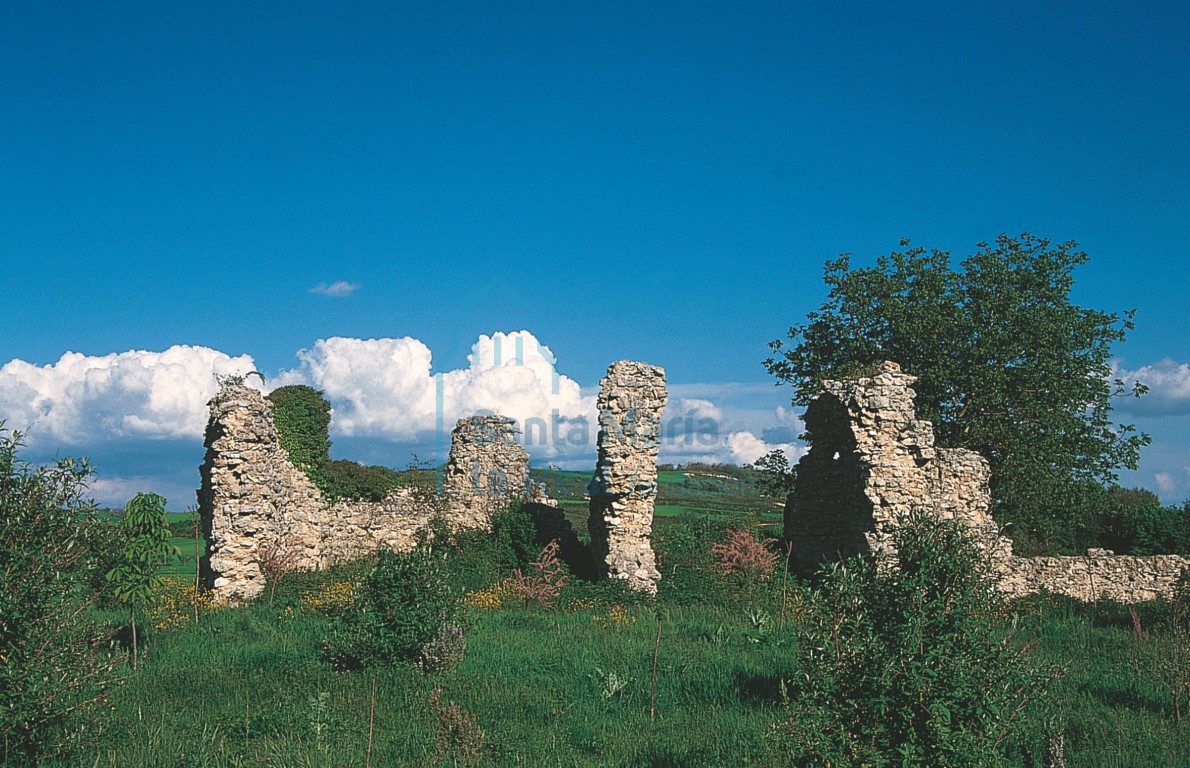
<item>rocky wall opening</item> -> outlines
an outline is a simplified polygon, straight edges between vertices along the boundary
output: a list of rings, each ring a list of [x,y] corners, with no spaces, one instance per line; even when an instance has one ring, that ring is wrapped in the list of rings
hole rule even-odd
[[[923,509],[961,521],[990,560],[1005,594],[1017,596],[1045,590],[1088,601],[1106,597],[1130,603],[1169,594],[1181,570],[1190,566],[1190,558],[1177,556],[1119,557],[1103,550],[1090,550],[1086,556],[1027,558],[1013,556],[1011,542],[1001,534],[990,513],[989,466],[984,458],[971,450],[935,447],[933,424],[916,418],[914,378],[892,362],[883,362],[864,375],[841,381],[825,381],[822,392],[809,404],[804,417],[810,449],[797,464],[795,486],[785,506],[784,535],[792,548],[791,565],[799,574],[810,575],[825,561],[868,552],[880,558],[894,558],[890,531],[912,509]]]

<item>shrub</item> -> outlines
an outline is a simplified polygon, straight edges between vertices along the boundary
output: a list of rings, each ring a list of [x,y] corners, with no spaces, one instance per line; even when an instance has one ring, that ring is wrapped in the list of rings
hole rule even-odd
[[[1163,631],[1153,632],[1154,627],[1143,624],[1136,609],[1128,607],[1135,638],[1134,661],[1142,673],[1151,678],[1169,695],[1176,721],[1180,724],[1183,719],[1183,702],[1190,699],[1190,568],[1184,568],[1175,584],[1169,605],[1168,624]]]
[[[507,507],[494,513],[491,518],[492,526],[491,537],[495,544],[495,554],[500,567],[512,569],[524,569],[539,551],[537,526],[526,504],[519,502],[513,502]]]
[[[452,531],[444,519],[439,517],[432,521],[425,539],[433,542],[436,549],[449,554],[444,565],[447,579],[461,592],[476,593],[500,581],[516,568],[524,569],[540,551],[537,526],[526,505],[514,501],[507,507],[491,514],[491,531],[478,528],[464,528]]]
[[[740,575],[749,583],[767,580],[772,574],[780,558],[778,554],[768,549],[763,542],[759,542],[746,530],[730,530],[726,541],[713,545],[712,552],[718,559],[720,569],[724,575]]]
[[[519,568],[513,569],[511,581],[514,589],[526,604],[533,603],[548,610],[553,608],[556,601],[567,583],[567,576],[559,557],[560,544],[556,541],[551,541],[541,552],[538,558],[530,564],[531,572],[526,574]]]
[[[119,522],[105,515],[87,516],[82,523],[86,550],[90,560],[87,570],[87,583],[93,603],[102,608],[113,608],[118,602],[112,593],[106,574],[120,564],[127,542],[127,531]]]
[[[420,547],[408,553],[382,552],[371,572],[365,577],[351,605],[333,619],[327,649],[330,659],[339,666],[355,668],[406,661],[420,664],[423,668],[434,669],[439,661],[453,657],[442,649],[442,644],[451,642],[460,647],[464,641],[461,601],[445,580],[440,558],[427,547]]]
[[[86,462],[62,459],[49,467],[32,467],[18,459],[22,435],[0,431],[0,596],[0,764],[16,766],[36,763],[43,758],[68,751],[78,740],[94,738],[94,709],[112,665],[112,659],[97,651],[100,634],[80,617],[86,601],[93,563],[85,529],[94,512],[93,504],[81,500],[90,470]]]
[[[348,460],[327,460],[317,467],[311,476],[313,481],[328,498],[362,500],[377,502],[382,500],[392,490],[405,484],[401,473],[388,467],[364,465]]]
[[[429,698],[430,707],[435,717],[438,738],[434,760],[436,764],[450,760],[452,764],[472,768],[481,764],[485,739],[484,734],[474,715],[454,702],[443,703],[441,699],[441,689],[434,689]]]
[[[1009,740],[1021,725],[1023,713],[1040,695],[1057,672],[1038,666],[995,618],[997,598],[986,562],[959,524],[915,512],[894,533],[899,562],[896,567],[879,567],[859,557],[827,567],[822,584],[812,594],[810,610],[798,644],[799,677],[786,726],[796,749],[795,765],[863,765],[880,764],[982,766],[1002,765]]]

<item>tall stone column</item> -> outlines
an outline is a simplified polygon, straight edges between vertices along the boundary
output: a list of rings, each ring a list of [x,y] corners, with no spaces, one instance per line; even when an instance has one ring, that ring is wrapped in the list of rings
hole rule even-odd
[[[612,364],[602,382],[597,404],[599,412],[598,461],[591,487],[588,525],[595,568],[601,577],[625,580],[633,590],[655,594],[660,577],[651,543],[651,533],[657,485],[657,459],[662,427],[662,414],[667,401],[664,369],[639,362],[619,361]]]

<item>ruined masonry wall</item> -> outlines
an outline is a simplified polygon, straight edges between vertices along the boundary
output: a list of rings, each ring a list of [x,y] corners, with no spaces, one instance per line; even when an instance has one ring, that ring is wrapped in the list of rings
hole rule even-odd
[[[207,552],[201,564],[203,578],[219,600],[237,603],[253,600],[266,586],[260,567],[262,549],[271,548],[294,556],[293,567],[300,569],[321,569],[382,549],[402,551],[414,548],[417,536],[441,505],[437,499],[409,489],[394,489],[381,502],[345,501],[329,502],[303,472],[294,466],[280,444],[269,402],[258,391],[234,383],[225,385],[211,402],[198,500]],[[451,462],[458,466],[472,466],[472,460],[485,469],[483,477],[490,478],[496,468],[523,481],[525,469],[516,470],[520,458],[503,443],[494,443],[497,456],[486,455],[494,444],[470,445],[473,434],[466,429],[456,429]],[[486,507],[469,501],[460,494],[453,507],[447,499],[454,526],[487,526]],[[515,483],[510,481],[509,490],[517,490]]]
[[[516,439],[517,429],[514,419],[492,415],[460,419],[452,433],[451,450],[444,473],[443,491],[447,501],[443,512],[451,528],[466,526],[490,528],[492,513],[506,504],[509,498],[526,498],[531,492],[528,476],[529,456]]]
[[[1001,561],[1010,555],[1011,543],[1000,535],[990,515],[989,469],[985,459],[965,449],[935,449],[932,423],[917,419],[911,385],[917,378],[902,372],[897,363],[881,364],[871,376],[845,381],[825,381],[824,392],[814,399],[804,417],[812,448],[798,463],[796,483],[785,509],[785,536],[793,545],[792,561],[799,572],[812,573],[823,561],[870,551],[885,555],[894,554],[890,536],[897,522],[915,508],[930,508],[947,517],[962,519],[976,534],[978,544]]]
[[[931,509],[945,517],[962,520],[991,561],[1005,594],[1019,596],[1044,589],[1088,601],[1104,596],[1131,603],[1169,593],[1181,569],[1190,566],[1190,558],[1171,556],[1145,557],[1116,557],[1102,550],[1092,550],[1084,557],[1019,558],[1012,555],[1010,540],[1002,536],[990,513],[989,468],[986,459],[969,450],[935,448],[932,423],[916,418],[914,376],[902,372],[898,364],[885,361],[868,376],[846,381],[826,381],[823,392],[812,401],[804,416],[811,447],[798,464],[795,486],[785,508],[785,537],[793,546],[792,560],[797,571],[811,574],[824,561],[871,551],[880,556],[894,555],[890,534],[901,518],[914,508]]]
[[[602,382],[597,404],[599,413],[598,460],[591,486],[588,527],[591,537],[591,550],[597,572],[604,577],[624,580],[631,589],[655,595],[660,578],[650,540],[657,484],[657,464],[662,414],[667,402],[665,375],[661,368],[638,362],[618,361],[610,366]]]
[[[1084,556],[1012,558],[1001,587],[1006,594],[1018,596],[1034,593],[1043,587],[1049,591],[1087,602],[1106,597],[1124,603],[1134,603],[1170,596],[1182,570],[1190,567],[1190,557],[1170,555],[1144,556],[1116,556],[1105,551],[1092,549]]]

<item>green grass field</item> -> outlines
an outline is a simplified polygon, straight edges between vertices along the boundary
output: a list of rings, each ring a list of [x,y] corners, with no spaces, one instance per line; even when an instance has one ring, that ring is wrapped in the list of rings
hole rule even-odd
[[[194,538],[175,537],[184,557],[162,572],[171,578],[171,594],[145,622],[145,665],[109,691],[100,733],[70,765],[121,768],[151,766],[364,766],[370,739],[373,766],[778,766],[790,764],[782,723],[791,716],[782,690],[795,686],[800,584],[778,577],[762,587],[729,582],[708,567],[708,546],[730,526],[777,535],[781,518],[770,500],[710,492],[694,499],[664,499],[658,504],[654,538],[664,579],[656,601],[640,600],[602,585],[571,582],[555,612],[504,602],[471,605],[465,660],[451,671],[427,675],[405,664],[358,672],[337,672],[322,653],[329,626],[319,601],[358,575],[360,568],[289,575],[272,603],[207,611],[195,625],[182,585],[194,576]],[[1066,670],[1048,694],[1050,716],[1029,725],[1010,751],[1010,765],[1044,766],[1046,739],[1063,733],[1067,766],[1185,766],[1190,724],[1175,722],[1172,700],[1141,656],[1127,611],[1116,605],[1081,606],[1061,599],[1034,599],[1007,606],[1004,623],[1016,626],[1037,656]],[[1168,606],[1152,605],[1138,611],[1150,639],[1168,620]],[[561,503],[577,531],[585,534],[586,500],[570,498]],[[96,617],[116,628],[125,618],[115,610]],[[661,631],[653,689],[653,659],[659,620]],[[178,533],[188,518],[170,516]]]
[[[795,679],[796,613],[789,611],[782,626],[778,585],[750,595],[682,605],[666,602],[613,606],[595,586],[573,588],[557,613],[517,605],[471,611],[466,658],[454,671],[427,676],[408,666],[383,667],[373,672],[336,672],[320,655],[328,620],[307,608],[309,595],[325,591],[338,577],[334,572],[291,576],[274,603],[215,611],[194,625],[187,615],[176,628],[147,631],[145,666],[112,690],[103,734],[75,765],[101,766],[362,766],[366,756],[372,684],[376,682],[372,765],[599,766],[661,766],[782,765],[786,749],[778,726],[788,716],[781,694],[782,681]],[[1078,607],[1065,602],[1036,601],[1018,606],[1015,615],[1041,658],[1063,665],[1067,675],[1052,689],[1069,766],[1183,766],[1189,726],[1175,724],[1169,697],[1135,661],[1133,636],[1119,607]],[[1042,765],[1042,724],[1019,747],[1019,765]],[[652,657],[659,615],[662,623],[655,698],[651,699]],[[478,763],[469,763],[468,746],[480,741]],[[772,618],[758,627],[756,610]],[[438,709],[430,702],[439,690]]]

